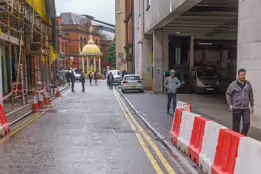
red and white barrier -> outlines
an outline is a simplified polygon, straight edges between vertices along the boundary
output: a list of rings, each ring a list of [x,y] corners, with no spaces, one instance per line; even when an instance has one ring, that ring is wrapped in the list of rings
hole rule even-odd
[[[261,173],[261,142],[253,139],[251,138],[242,138],[240,142],[238,150],[238,154],[235,167],[234,173],[237,174],[243,174],[247,173],[252,174],[257,173]]]
[[[185,152],[194,161],[202,168],[205,173],[212,174],[250,174],[261,173],[261,167],[260,163],[261,159],[261,142],[258,141],[233,131],[223,126],[189,111],[185,110],[184,103],[180,102],[176,110],[172,125],[170,134],[173,144],[178,147],[181,151]]]
[[[202,148],[201,152],[199,156],[199,165],[205,173],[211,173],[213,164],[215,159],[216,149],[218,142],[219,135],[220,129],[227,129],[227,128],[223,126],[212,121],[208,121],[205,126],[204,135],[202,144]]]
[[[180,129],[180,133],[178,139],[177,145],[181,150],[187,154],[188,154],[188,146],[189,148],[192,133],[194,121],[195,117],[200,117],[200,116],[191,112],[185,111],[183,112],[182,113],[182,117]]]
[[[10,131],[10,125],[8,120],[4,111],[4,109],[1,103],[0,106],[0,126],[1,124],[0,128],[0,132],[1,136],[3,136],[7,135]]]
[[[185,102],[179,101],[177,103],[177,108],[182,108],[188,111],[192,112],[192,106],[189,104]]]

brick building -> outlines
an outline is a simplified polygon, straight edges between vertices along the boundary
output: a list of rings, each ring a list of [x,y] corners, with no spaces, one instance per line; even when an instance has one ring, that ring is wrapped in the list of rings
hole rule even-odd
[[[82,62],[81,58],[80,53],[85,44],[87,44],[90,35],[89,28],[92,24],[92,21],[93,17],[85,15],[85,16],[72,13],[62,13],[58,18],[58,22],[60,29],[60,37],[58,43],[59,41],[60,47],[60,52],[66,52],[66,57],[64,60],[60,61],[60,67],[64,68],[67,64],[68,65],[70,61],[70,57],[73,57],[72,68],[76,68],[81,69]],[[97,45],[99,46],[100,42],[100,34],[98,29],[94,28],[92,35]]]
[[[107,57],[108,53],[106,53],[108,49],[108,45],[111,43],[115,36],[115,25],[109,24],[105,22],[94,19],[94,17],[87,15],[81,15],[73,13],[62,13],[58,18],[58,22],[60,29],[60,38],[57,40],[60,45],[60,52],[66,53],[66,58],[60,61],[60,68],[67,69],[70,64],[70,57],[73,57],[72,68],[77,68],[81,69],[82,60],[81,59],[80,53],[85,44],[87,44],[90,35],[89,28],[92,25],[93,28],[92,35],[96,43],[104,53],[101,60],[102,68],[107,65],[105,60]]]

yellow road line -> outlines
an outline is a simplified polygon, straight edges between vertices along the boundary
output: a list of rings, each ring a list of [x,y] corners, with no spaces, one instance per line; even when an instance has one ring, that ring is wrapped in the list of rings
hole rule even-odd
[[[116,94],[124,106],[128,114],[132,120],[139,130],[144,136],[151,146],[157,155],[168,172],[168,173],[172,174],[176,174],[176,173],[164,156],[161,152],[156,144],[144,130],[140,125],[132,114],[129,110],[125,103],[122,100],[119,95],[120,94]]]
[[[49,106],[40,113],[35,114],[32,119],[31,119],[27,122],[26,123],[22,123],[15,127],[14,131],[11,131],[7,136],[0,140],[0,144],[4,143],[5,142],[11,138],[13,136],[19,132],[23,129],[27,127],[31,124],[37,120],[43,115],[56,104],[59,100],[55,101],[52,105]]]
[[[163,170],[161,168],[156,160],[153,156],[146,143],[140,134],[136,132],[135,134],[144,151],[149,159],[152,165],[157,173],[158,174],[164,174]],[[115,92],[115,90],[113,90],[115,96],[122,110],[130,125],[132,130],[135,131],[136,131],[136,128],[129,116],[125,110],[119,98]]]

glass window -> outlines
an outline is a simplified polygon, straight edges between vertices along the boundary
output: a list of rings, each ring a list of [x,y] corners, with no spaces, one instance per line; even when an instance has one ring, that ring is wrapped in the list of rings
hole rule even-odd
[[[140,77],[138,76],[125,76],[125,80],[140,80]]]

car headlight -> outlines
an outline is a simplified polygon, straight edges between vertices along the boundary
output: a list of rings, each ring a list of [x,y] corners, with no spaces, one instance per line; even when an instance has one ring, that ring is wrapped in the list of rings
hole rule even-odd
[[[197,86],[201,87],[205,86],[204,85],[202,81],[198,80],[197,82]]]

